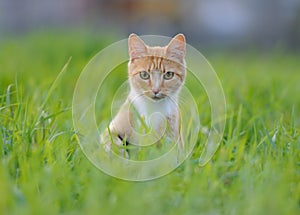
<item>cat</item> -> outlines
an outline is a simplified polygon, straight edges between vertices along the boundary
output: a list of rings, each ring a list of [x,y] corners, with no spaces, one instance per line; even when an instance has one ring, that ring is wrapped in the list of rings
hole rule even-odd
[[[101,143],[105,144],[105,149],[110,152],[113,143],[119,146],[133,143],[136,145],[141,141],[145,142],[149,141],[156,142],[156,144],[164,144],[159,141],[164,135],[170,139],[175,141],[180,140],[182,146],[183,144],[180,131],[180,114],[178,104],[178,95],[185,81],[186,75],[186,65],[185,60],[186,48],[185,35],[179,34],[172,38],[168,45],[163,47],[155,46],[154,47],[146,45],[142,39],[135,34],[131,34],[128,39],[128,51],[130,59],[128,65],[128,76],[130,87],[130,91],[126,100],[120,109],[109,125],[108,129],[101,135]],[[135,123],[142,120],[148,127],[152,127],[153,131],[150,135],[151,138],[146,139],[138,135],[135,128],[140,126],[144,123]],[[132,112],[131,107],[136,110],[136,115]]]

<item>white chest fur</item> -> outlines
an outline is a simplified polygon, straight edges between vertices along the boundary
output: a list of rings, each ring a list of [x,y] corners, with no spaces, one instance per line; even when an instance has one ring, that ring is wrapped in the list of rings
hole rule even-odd
[[[175,101],[170,98],[165,98],[157,101],[151,100],[151,99],[144,96],[140,96],[136,97],[130,96],[130,99],[135,108],[138,112],[140,116],[144,117],[145,122],[147,126],[152,127],[157,130],[158,130],[162,123],[164,123],[167,118],[168,117],[173,114],[177,112],[177,106],[176,101]]]

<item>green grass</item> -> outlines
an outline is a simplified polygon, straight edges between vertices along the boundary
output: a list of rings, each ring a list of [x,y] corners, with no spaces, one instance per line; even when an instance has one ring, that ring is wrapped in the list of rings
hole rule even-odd
[[[91,164],[80,149],[73,127],[71,113],[72,95],[76,81],[83,67],[95,53],[110,43],[111,39],[99,38],[89,35],[71,33],[54,35],[37,34],[21,38],[6,39],[0,42],[0,208],[0,214],[186,214],[300,214],[300,208],[300,93],[299,55],[278,50],[268,54],[256,52],[240,54],[216,51],[206,55],[217,72],[223,85],[227,102],[227,123],[223,141],[213,159],[204,167],[197,165],[197,159],[202,149],[201,134],[192,156],[173,172],[165,177],[152,181],[136,183],[123,181],[106,175]],[[203,123],[209,123],[209,107],[205,94],[201,92],[197,100],[200,110],[200,117]],[[58,81],[55,88],[51,89],[52,84],[71,55],[73,57],[66,71]],[[126,70],[123,77],[113,82],[107,90],[107,97],[126,77]],[[103,104],[103,108],[99,111],[101,116],[108,116],[110,110],[107,104]]]

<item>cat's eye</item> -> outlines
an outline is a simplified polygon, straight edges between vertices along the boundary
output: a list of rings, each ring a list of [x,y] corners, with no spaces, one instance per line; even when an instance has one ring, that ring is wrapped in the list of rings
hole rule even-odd
[[[140,77],[145,80],[149,79],[150,77],[149,73],[145,71],[141,71],[140,73]]]
[[[169,80],[173,78],[174,74],[174,72],[171,72],[169,71],[165,73],[163,77],[165,78],[163,79]]]

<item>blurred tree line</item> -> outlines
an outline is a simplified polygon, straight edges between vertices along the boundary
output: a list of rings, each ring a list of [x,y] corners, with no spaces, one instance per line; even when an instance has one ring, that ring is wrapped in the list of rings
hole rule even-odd
[[[300,0],[254,0],[250,1],[228,0],[216,0],[212,1],[202,0],[87,0],[0,0],[0,35],[22,34],[37,30],[45,30],[55,28],[67,29],[84,27],[94,29],[100,33],[107,31],[115,32],[123,37],[132,32],[140,34],[147,34],[172,35],[183,31],[188,37],[190,42],[204,44],[229,45],[233,44],[244,45],[255,45],[259,47],[271,47],[280,45],[294,49],[299,49],[300,45]]]

